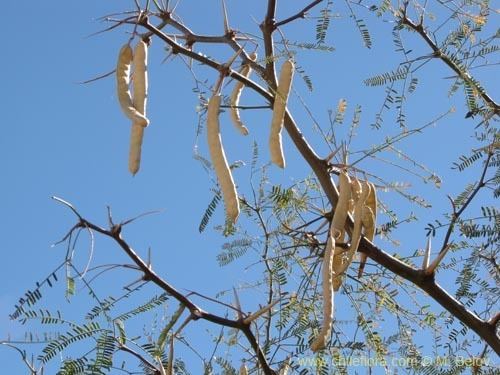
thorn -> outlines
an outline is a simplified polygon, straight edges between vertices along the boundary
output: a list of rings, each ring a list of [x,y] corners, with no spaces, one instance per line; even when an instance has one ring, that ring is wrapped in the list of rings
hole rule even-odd
[[[114,225],[112,218],[112,215],[111,208],[108,204],[106,207],[107,208],[108,218],[109,227],[112,228]]]
[[[324,159],[326,163],[327,162],[330,161],[342,148],[343,150],[343,144],[342,144],[334,150]]]
[[[446,254],[449,249],[451,248],[451,244],[450,244],[440,251],[436,258],[425,271],[425,273],[429,275],[434,273],[437,268],[439,264],[442,260]]]
[[[422,266],[422,268],[424,271],[428,269],[429,267],[430,258],[431,252],[431,238],[429,235],[427,242],[425,250],[424,255]]]
[[[228,62],[224,64],[225,67],[229,69],[233,63],[238,57],[244,49],[245,45],[243,45],[231,58]]]
[[[348,155],[347,144],[344,142],[342,142],[343,150],[343,164],[347,166],[348,164]]]
[[[225,34],[229,34],[230,30],[228,19],[228,18],[225,1],[223,0],[222,1],[222,5],[224,21],[224,32]]]
[[[240,301],[236,290],[233,286],[234,297],[235,295],[235,301],[237,312],[238,319],[243,319],[242,312]]]
[[[280,300],[281,299],[278,299],[272,302],[268,305],[262,308],[245,318],[243,321],[245,324],[249,324],[260,316],[268,311],[277,304]]]
[[[74,206],[70,204],[70,203],[56,196],[52,196],[51,198],[56,201],[65,205],[81,220],[83,220],[82,216],[80,215],[74,207]]]

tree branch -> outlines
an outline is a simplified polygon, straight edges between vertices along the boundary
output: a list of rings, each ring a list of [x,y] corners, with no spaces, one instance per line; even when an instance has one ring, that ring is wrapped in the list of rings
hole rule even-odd
[[[455,207],[453,207],[453,212],[451,220],[440,252],[444,252],[447,247],[452,233],[455,225],[461,215],[469,205],[472,201],[476,195],[485,185],[485,179],[486,173],[488,169],[490,160],[494,153],[488,153],[482,173],[477,185],[458,211],[455,211]]]
[[[481,98],[488,104],[495,114],[500,114],[500,106],[487,94],[485,90],[479,87],[475,79],[466,71],[459,66],[442,51],[430,37],[425,30],[422,24],[416,24],[406,15],[406,10],[402,10],[401,21],[402,24],[407,26],[412,30],[418,33],[431,48],[434,56],[438,58],[454,71],[461,79],[476,89]]]
[[[306,13],[311,9],[320,3],[324,1],[325,0],[315,0],[305,7],[300,11],[294,15],[287,18],[283,20],[278,22],[275,24],[276,28],[277,28],[293,21],[300,18],[305,18]]]
[[[477,334],[490,345],[490,347],[500,356],[500,340],[497,335],[495,326],[480,318],[475,314],[470,311],[461,303],[443,289],[434,279],[434,274],[428,275],[422,270],[418,270],[391,256],[375,246],[363,236],[360,243],[359,251],[363,252],[376,262],[396,274],[418,286],[449,312]]]
[[[209,313],[200,308],[189,299],[168,283],[152,270],[152,269],[130,246],[121,236],[121,224],[113,226],[109,231],[84,219],[73,209],[80,219],[79,226],[90,229],[109,237],[113,239],[139,268],[144,274],[144,279],[152,282],[158,286],[188,308],[190,311],[194,320],[203,319],[219,325],[225,326],[237,329],[244,333],[253,349],[263,370],[266,375],[275,375],[275,372],[271,369],[263,352],[250,328],[250,324],[243,323],[243,320],[232,320]]]

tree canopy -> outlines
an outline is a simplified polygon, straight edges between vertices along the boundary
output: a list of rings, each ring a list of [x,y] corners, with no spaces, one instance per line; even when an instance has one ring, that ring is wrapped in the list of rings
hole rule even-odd
[[[91,39],[104,43],[103,54],[89,56],[101,72],[104,64],[114,65],[113,70],[82,81],[83,89],[113,99],[87,111],[113,112],[112,123],[89,124],[87,131],[98,134],[102,126],[112,128],[78,158],[111,159],[85,167],[104,175],[89,174],[89,185],[101,184],[116,201],[106,207],[98,196],[54,195],[53,204],[62,207],[53,213],[69,228],[50,255],[57,266],[42,267],[43,276],[22,275],[34,284],[24,293],[13,306],[10,318],[30,328],[24,338],[9,336],[0,343],[15,352],[28,373],[87,374],[299,374],[396,373],[400,371],[417,374],[492,374],[498,371],[500,307],[499,226],[500,139],[497,125],[500,111],[497,99],[498,13],[487,0],[422,2],[358,1],[249,2],[136,0],[112,6],[108,14],[97,14],[105,28],[95,29]],[[144,201],[167,205],[164,211],[144,207]]]

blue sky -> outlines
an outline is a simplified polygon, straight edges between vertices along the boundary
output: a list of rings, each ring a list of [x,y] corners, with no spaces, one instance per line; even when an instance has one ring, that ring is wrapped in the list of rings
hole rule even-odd
[[[132,8],[133,1],[109,2],[96,1],[72,2],[58,0],[47,2],[5,2],[1,29],[5,36],[0,66],[4,74],[1,97],[3,132],[0,142],[0,156],[4,162],[0,224],[3,246],[0,292],[0,339],[22,337],[26,328],[9,321],[8,316],[20,296],[63,260],[64,246],[51,247],[76,220],[68,210],[50,199],[53,194],[71,202],[91,221],[106,225],[106,205],[111,206],[117,222],[150,210],[161,209],[162,213],[141,219],[125,229],[125,237],[143,254],[151,247],[155,269],[178,287],[210,295],[244,282],[248,275],[240,270],[250,260],[243,259],[228,267],[219,268],[216,256],[224,239],[212,231],[198,233],[199,220],[212,197],[210,178],[193,156],[195,144],[206,157],[204,132],[197,138],[197,100],[191,74],[179,58],[164,61],[165,52],[159,40],[154,40],[150,53],[150,99],[148,105],[151,124],[146,130],[141,170],[134,178],[127,171],[129,122],[120,112],[116,97],[113,77],[85,85],[77,83],[113,70],[119,47],[127,41],[131,27],[126,27],[91,37],[87,36],[109,25],[96,21],[100,16]],[[349,106],[346,118],[350,117],[356,104],[363,106],[363,118],[352,150],[364,149],[399,131],[398,125],[387,118],[384,132],[373,131],[369,126],[382,102],[384,88],[366,88],[361,81],[370,76],[394,69],[399,61],[392,52],[390,22],[368,22],[374,42],[372,50],[366,49],[344,6],[332,7],[343,18],[333,19],[326,43],[335,47],[334,53],[299,51],[297,61],[312,79],[314,90],[311,94],[297,74],[293,88],[304,98],[320,125],[327,125],[328,109],[334,109],[341,97],[347,99]],[[400,217],[415,212],[423,220],[397,233],[402,245],[398,251],[381,241],[382,247],[408,255],[425,244],[425,224],[438,216],[446,206],[445,193],[458,193],[461,187],[449,165],[464,151],[443,152],[458,145],[464,150],[476,146],[469,137],[471,123],[464,120],[465,109],[461,92],[450,99],[446,95],[451,73],[437,62],[432,62],[420,73],[421,85],[409,102],[407,115],[409,128],[419,127],[434,119],[453,105],[458,110],[424,132],[398,145],[444,178],[441,191],[380,163],[368,162],[362,168],[394,181],[410,181],[433,203],[432,211],[406,205],[401,206]],[[226,113],[221,117],[227,153],[232,160],[251,161],[253,140],[260,145],[262,161],[267,161],[267,128],[270,112],[245,113],[244,117],[252,135],[243,139],[234,131]],[[184,0],[177,9],[184,21],[199,33],[222,34],[222,20],[218,1],[201,2]],[[239,2],[228,1],[230,21],[238,29],[259,33],[255,21],[263,18],[263,2]],[[272,183],[290,184],[310,173],[286,135],[284,141],[288,167],[284,172],[273,169]],[[329,151],[295,94],[291,101],[298,124],[320,154],[326,155]],[[315,20],[304,20],[282,28],[288,40],[315,42]],[[94,262],[125,262],[125,258],[110,242],[98,236]],[[23,373],[19,362],[9,350],[1,349],[0,360],[9,373]],[[493,79],[493,68],[479,73],[492,97],[499,98],[498,79]],[[304,4],[297,1],[280,4],[278,19],[291,14]],[[234,173],[243,193],[247,190],[248,167]],[[195,65],[195,70],[211,84],[216,80],[216,73]],[[207,54],[227,58],[231,52],[199,45]],[[77,257],[84,265],[88,255],[85,239],[78,248]],[[49,295],[55,306],[67,306],[61,291]],[[411,39],[415,55],[428,52],[420,41]],[[137,277],[129,271],[117,274],[117,280],[133,280]],[[402,201],[390,194],[383,194],[381,198],[391,205]],[[250,92],[246,99],[253,105],[266,104]],[[223,214],[220,206],[211,225],[222,222]],[[249,297],[247,310],[255,310],[259,301]],[[374,17],[361,11],[361,18]]]

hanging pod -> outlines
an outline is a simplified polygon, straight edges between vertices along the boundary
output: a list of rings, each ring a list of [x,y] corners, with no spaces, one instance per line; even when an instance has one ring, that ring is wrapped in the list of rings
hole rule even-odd
[[[133,79],[133,98],[132,100],[134,108],[145,117],[146,115],[146,110],[148,87],[147,60],[148,58],[148,45],[142,39],[136,45],[133,57],[133,64],[134,68]],[[133,121],[131,129],[128,167],[130,172],[134,175],[137,173],[140,167],[141,153],[144,131],[144,127],[141,122]]]
[[[208,103],[207,120],[207,139],[212,163],[220,185],[225,205],[227,219],[233,223],[235,223],[239,215],[240,210],[238,197],[235,184],[225,154],[220,133],[219,114],[221,96],[217,94],[211,97]]]
[[[288,60],[283,63],[281,70],[273,106],[273,110],[269,143],[271,157],[271,161],[278,166],[285,169],[285,161],[282,144],[282,133],[284,118],[286,110],[286,106],[291,87],[294,71],[294,63],[290,60]]]
[[[242,91],[245,85],[242,81],[236,81],[235,85],[230,97],[230,102],[231,106],[230,111],[230,116],[233,123],[243,136],[249,134],[247,127],[242,122],[238,106]],[[251,65],[248,63],[243,65],[239,73],[246,78],[250,78],[249,77],[252,71]],[[257,55],[254,51],[250,56],[250,60],[254,61],[257,59]]]

